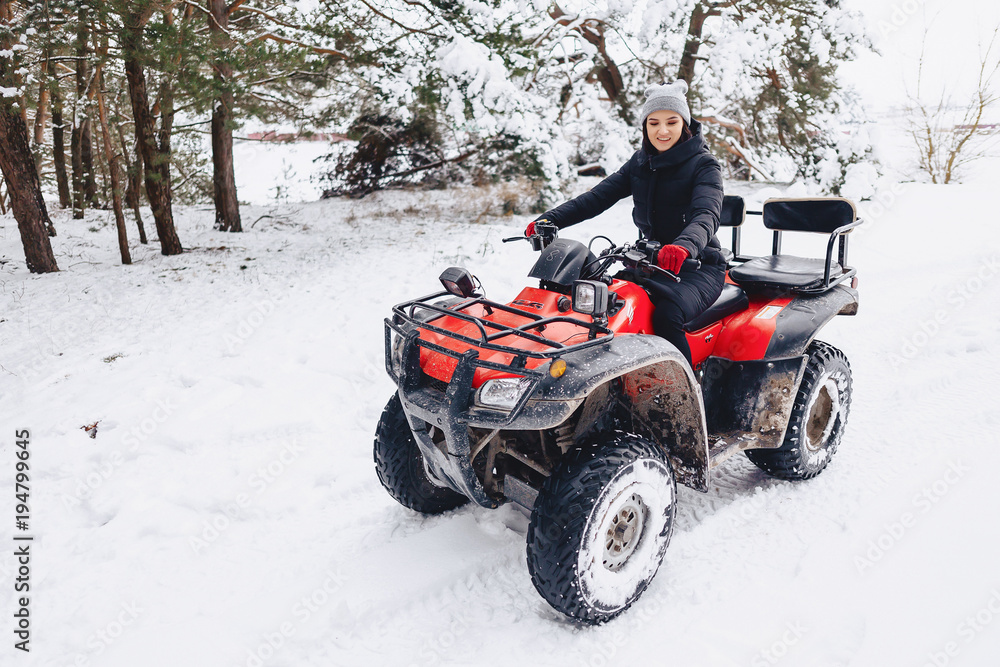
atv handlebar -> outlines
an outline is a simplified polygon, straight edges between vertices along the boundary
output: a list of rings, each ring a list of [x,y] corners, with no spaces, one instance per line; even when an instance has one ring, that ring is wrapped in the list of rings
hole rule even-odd
[[[510,237],[502,239],[504,243],[522,240],[528,240],[531,244],[533,250],[538,251],[542,250],[558,236],[558,228],[555,224],[545,220],[535,221],[535,233],[529,236],[522,236]]]
[[[629,268],[647,272],[650,274],[657,273],[664,275],[677,282],[682,282],[679,275],[661,267],[654,261],[649,260],[643,253],[638,252],[634,249],[629,249],[624,252],[610,252],[601,255],[596,261],[619,260]],[[685,259],[682,265],[682,270],[696,270],[701,268],[701,261],[694,259]],[[604,266],[602,270],[608,267]]]
[[[585,272],[592,264],[597,264],[602,275],[613,260],[621,261],[627,268],[638,269],[649,274],[660,273],[679,283],[682,279],[676,274],[660,267],[657,262],[658,251],[663,247],[659,242],[642,239],[632,245],[614,246],[606,250],[595,260],[583,268]],[[505,243],[524,240],[531,242],[533,250],[540,251],[550,244],[558,235],[558,226],[546,220],[540,220],[535,222],[535,233],[529,236],[515,236],[501,239]],[[689,258],[682,263],[682,270],[696,270],[701,268],[701,260]]]
[[[606,263],[600,266],[601,273],[610,265],[610,261],[619,260],[628,268],[650,275],[657,273],[664,275],[677,282],[682,281],[678,275],[659,266],[657,259],[662,245],[656,241],[641,239],[633,245],[626,245],[610,248],[604,251],[597,261]],[[681,270],[698,270],[701,266],[700,260],[688,258],[682,264]]]
[[[664,269],[654,262],[649,264],[649,267],[660,273],[665,274],[676,282],[680,282],[681,278],[676,274],[668,270]],[[682,264],[681,270],[697,270],[701,268],[702,261],[688,258]]]

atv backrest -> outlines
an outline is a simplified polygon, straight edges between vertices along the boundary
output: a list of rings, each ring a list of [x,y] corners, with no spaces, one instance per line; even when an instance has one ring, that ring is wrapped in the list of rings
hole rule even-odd
[[[763,204],[762,214],[765,227],[773,230],[824,233],[829,234],[854,222],[857,218],[854,203],[847,199],[834,197],[797,199],[775,198],[769,199]]]
[[[735,258],[740,256],[741,234],[741,228],[746,218],[747,212],[745,202],[741,196],[731,195],[725,195],[723,199],[719,226],[732,228],[732,252],[722,251],[727,263],[732,262]]]
[[[720,226],[739,228],[744,223],[747,211],[744,199],[742,197],[734,195],[725,195],[723,198],[720,220]]]
[[[840,244],[840,263],[846,267],[847,239],[846,234],[861,223],[856,216],[856,209],[854,203],[848,199],[836,197],[823,197],[821,198],[774,198],[766,200],[762,208],[762,216],[765,227],[774,231],[773,236],[772,255],[781,255],[781,237],[783,231],[811,232],[829,234],[828,255],[829,260],[834,242],[839,238]]]

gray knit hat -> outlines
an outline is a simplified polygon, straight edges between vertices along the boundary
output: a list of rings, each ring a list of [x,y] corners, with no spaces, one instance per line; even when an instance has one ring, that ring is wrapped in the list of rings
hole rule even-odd
[[[669,84],[653,85],[645,90],[646,100],[642,108],[642,125],[645,126],[646,120],[653,112],[665,110],[674,111],[681,115],[686,124],[690,127],[691,121],[690,110],[685,96],[688,90],[688,83],[682,79]]]

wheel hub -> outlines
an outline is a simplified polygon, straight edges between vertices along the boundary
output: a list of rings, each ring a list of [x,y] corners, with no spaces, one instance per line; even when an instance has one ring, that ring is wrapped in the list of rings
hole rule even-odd
[[[618,507],[605,536],[605,545],[603,557],[603,564],[607,570],[616,571],[623,567],[636,548],[640,540],[646,517],[647,509],[641,498],[637,494],[633,493]]]
[[[816,452],[822,449],[830,435],[839,413],[839,391],[834,379],[828,377],[820,387],[812,404],[806,424],[806,446],[811,452]]]

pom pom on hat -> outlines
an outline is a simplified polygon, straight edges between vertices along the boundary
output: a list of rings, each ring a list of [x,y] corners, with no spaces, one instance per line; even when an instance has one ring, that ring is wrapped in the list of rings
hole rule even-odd
[[[682,79],[669,84],[653,85],[648,87],[645,92],[646,98],[641,114],[643,127],[649,115],[655,112],[664,110],[678,112],[687,125],[691,125],[691,116],[689,107],[685,96],[688,90],[688,83]]]
[[[647,87],[644,93],[647,99],[653,96],[658,91],[662,91],[668,93],[673,91],[676,96],[684,97],[689,90],[687,82],[681,79],[668,84],[654,84]]]

